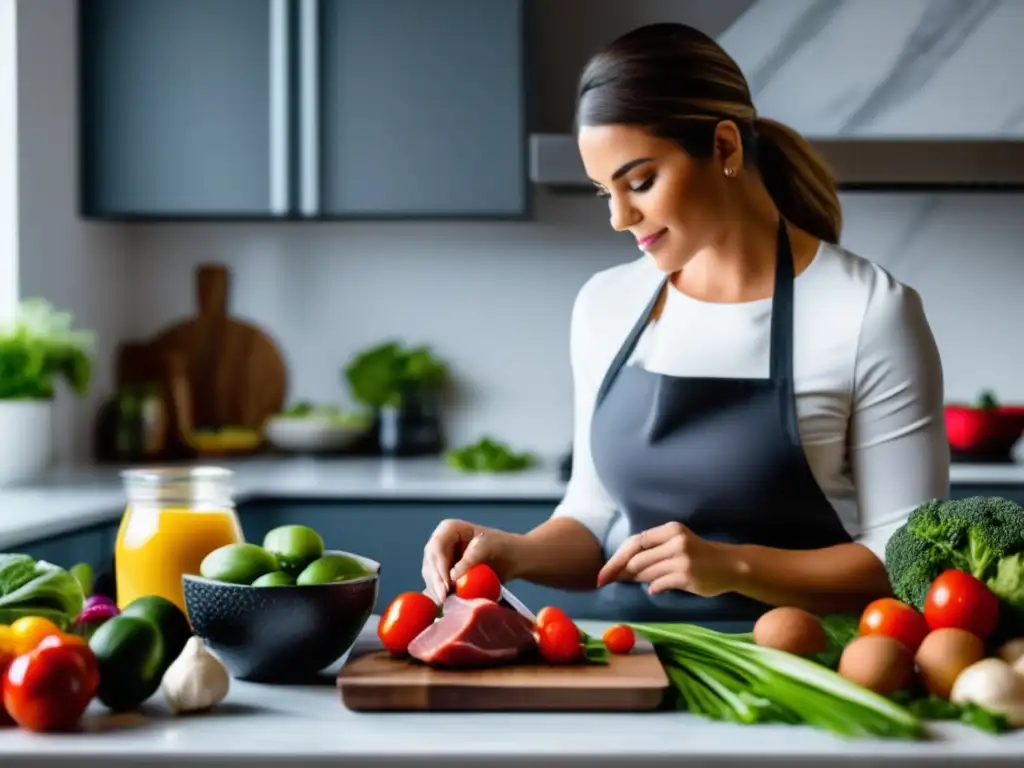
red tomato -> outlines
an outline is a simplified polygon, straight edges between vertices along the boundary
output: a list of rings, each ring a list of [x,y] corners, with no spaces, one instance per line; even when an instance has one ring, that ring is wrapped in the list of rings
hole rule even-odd
[[[859,628],[859,635],[883,635],[896,640],[906,647],[911,653],[915,653],[923,640],[930,630],[928,623],[923,615],[914,608],[894,598],[883,598],[874,601],[867,606],[860,619]]]
[[[635,635],[631,627],[624,625],[615,625],[607,629],[603,634],[602,639],[606,647],[610,652],[621,654],[629,653],[632,649],[635,643]]]
[[[568,615],[561,609],[554,606],[544,606],[538,613],[535,622],[535,626],[538,630],[547,624],[556,621],[571,621]]]
[[[74,635],[62,633],[54,635],[49,635],[41,640],[37,648],[63,647],[80,656],[86,668],[86,673],[85,687],[88,692],[89,700],[94,696],[99,686],[100,680],[99,664],[93,652],[84,638]]]
[[[94,693],[90,688],[90,674],[82,655],[73,649],[62,646],[37,649],[16,657],[11,663],[4,676],[3,701],[8,714],[23,729],[38,732],[63,731],[72,729],[79,721]]]
[[[477,564],[471,568],[456,581],[455,593],[457,597],[466,599],[482,598],[497,602],[500,597],[501,583],[495,572],[487,564]]]
[[[555,620],[547,623],[537,630],[539,649],[545,661],[554,664],[565,664],[574,662],[582,656],[583,650],[578,629],[574,623],[570,621]]]
[[[951,627],[966,630],[985,641],[994,632],[999,618],[999,600],[984,583],[968,573],[957,570],[947,570],[933,581],[926,596],[924,610],[924,615],[930,628],[935,629]]]
[[[0,649],[0,726],[10,725],[14,723],[13,719],[9,716],[3,703],[3,699],[2,695],[4,684],[4,679],[6,675],[6,671],[11,662],[15,658],[13,654]]]
[[[438,605],[428,596],[419,592],[407,592],[399,595],[388,605],[381,618],[378,627],[378,636],[387,650],[394,654],[404,654],[412,640],[433,623],[438,613]]]

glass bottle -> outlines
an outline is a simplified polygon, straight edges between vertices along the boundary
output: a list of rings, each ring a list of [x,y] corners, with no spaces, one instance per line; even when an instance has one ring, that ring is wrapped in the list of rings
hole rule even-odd
[[[115,545],[115,575],[118,607],[122,609],[140,596],[160,595],[186,611],[181,578],[183,574],[198,574],[201,562],[208,553],[224,545],[244,542],[244,536],[233,502],[233,472],[219,467],[183,467],[179,468],[143,468],[127,470],[121,473],[127,504],[119,528]]]

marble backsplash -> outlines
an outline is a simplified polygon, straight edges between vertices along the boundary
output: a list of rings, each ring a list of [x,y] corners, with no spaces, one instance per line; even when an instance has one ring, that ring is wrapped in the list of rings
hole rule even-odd
[[[1024,132],[1024,92],[1019,85],[1024,59],[1018,44],[1024,34],[1024,3],[1012,0],[758,0],[716,38],[746,73],[759,114],[786,122],[809,136],[890,135],[1021,136]]]

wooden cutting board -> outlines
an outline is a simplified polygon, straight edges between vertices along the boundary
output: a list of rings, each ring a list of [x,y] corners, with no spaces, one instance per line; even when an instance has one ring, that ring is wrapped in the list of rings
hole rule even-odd
[[[159,359],[166,359],[176,353],[183,355],[186,375],[191,395],[191,420],[193,428],[244,427],[260,431],[267,417],[280,412],[284,405],[287,383],[287,370],[279,349],[266,333],[254,326],[229,316],[229,272],[223,265],[205,264],[196,271],[197,315],[166,329],[155,337],[150,350]]]
[[[564,666],[518,665],[478,670],[439,670],[405,659],[396,659],[384,651],[376,651],[349,660],[341,669],[337,677],[342,703],[353,711],[642,711],[656,709],[662,701],[669,684],[667,676],[655,653],[647,651],[611,656],[608,665],[576,665]]]

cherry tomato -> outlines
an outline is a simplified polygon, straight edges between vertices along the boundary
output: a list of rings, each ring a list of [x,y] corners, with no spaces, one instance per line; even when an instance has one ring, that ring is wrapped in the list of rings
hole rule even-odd
[[[915,653],[930,629],[925,617],[913,607],[893,598],[881,598],[870,603],[863,612],[859,624],[859,635],[883,635],[896,640],[906,647],[911,653]]]
[[[6,653],[12,657],[17,654],[17,640],[11,627],[7,625],[0,625],[0,658]]]
[[[999,600],[982,581],[965,572],[951,569],[945,571],[933,581],[926,596],[924,608],[924,615],[930,628],[935,629],[951,627],[965,630],[984,640],[988,639],[996,628],[999,616]]]
[[[576,661],[582,656],[583,650],[578,629],[573,622],[566,620],[555,620],[547,623],[537,630],[539,650],[545,660],[553,664],[566,664]]]
[[[624,625],[615,625],[607,629],[603,634],[602,639],[606,647],[610,652],[621,654],[629,653],[635,645],[635,635],[631,627]]]
[[[497,602],[500,597],[501,583],[495,572],[487,564],[477,564],[471,568],[456,581],[455,593],[457,597],[465,599],[482,598]]]
[[[539,630],[545,625],[554,621],[571,621],[568,615],[561,609],[554,606],[544,606],[538,613],[535,622],[535,628]]]
[[[438,612],[438,605],[428,596],[419,592],[407,592],[399,595],[388,605],[381,618],[378,627],[378,636],[387,650],[396,655],[405,654],[411,641],[434,622]]]
[[[61,634],[61,629],[51,621],[45,618],[36,616],[25,616],[14,621],[10,626],[15,645],[15,649],[18,654],[26,653],[36,648],[41,640],[45,637],[52,634]]]
[[[4,675],[3,690],[3,703],[9,715],[23,729],[38,732],[71,730],[79,721],[94,693],[89,686],[89,672],[81,654],[72,648],[51,646],[37,649],[20,655],[13,660]]]

